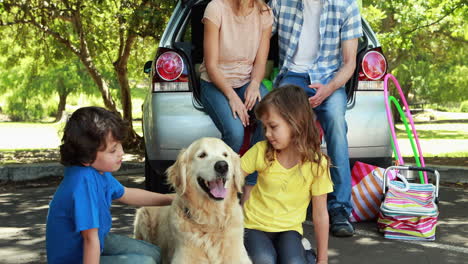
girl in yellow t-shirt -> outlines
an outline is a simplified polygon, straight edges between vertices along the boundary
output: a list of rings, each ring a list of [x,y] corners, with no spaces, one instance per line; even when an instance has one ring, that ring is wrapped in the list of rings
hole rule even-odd
[[[313,213],[313,218],[317,248],[317,263],[327,263],[329,220],[327,209],[327,193],[333,192],[333,185],[330,177],[328,157],[321,152],[319,131],[314,122],[315,117],[304,90],[292,84],[275,89],[264,97],[255,109],[255,114],[262,121],[265,131],[266,141],[260,141],[242,156],[242,169],[247,176],[255,171],[259,173],[257,183],[250,192],[245,194],[247,199],[244,205],[245,225],[245,245],[253,263],[314,263],[314,257],[310,251],[305,251],[301,242],[303,233],[302,224],[305,220],[308,204],[312,199]]]

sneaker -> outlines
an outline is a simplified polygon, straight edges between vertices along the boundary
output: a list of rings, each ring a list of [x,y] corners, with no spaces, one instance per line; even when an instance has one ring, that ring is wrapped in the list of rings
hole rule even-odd
[[[310,242],[307,238],[303,237],[301,241],[302,245],[303,245],[305,257],[306,259],[306,263],[316,263],[316,254],[314,250],[313,251],[312,246]]]
[[[307,238],[303,237],[301,241],[303,246],[305,250],[311,250],[312,248],[311,244],[309,240]]]
[[[353,236],[355,231],[353,226],[349,221],[346,211],[342,208],[334,208],[329,211],[330,220],[331,224],[330,227],[331,233],[333,236],[340,237],[349,237]]]

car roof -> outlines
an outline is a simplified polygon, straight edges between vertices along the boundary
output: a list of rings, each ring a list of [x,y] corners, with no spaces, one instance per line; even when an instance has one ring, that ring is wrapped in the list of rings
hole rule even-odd
[[[198,1],[199,0],[182,0],[182,3],[186,5],[190,5]]]

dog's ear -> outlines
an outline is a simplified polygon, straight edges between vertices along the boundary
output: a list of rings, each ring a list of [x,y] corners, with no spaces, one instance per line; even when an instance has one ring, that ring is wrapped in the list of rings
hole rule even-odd
[[[168,181],[170,185],[174,188],[179,195],[185,194],[184,193],[186,189],[187,168],[188,160],[188,156],[189,154],[187,149],[182,149],[179,154],[174,164],[167,169]]]
[[[242,188],[244,184],[244,175],[241,168],[241,163],[239,154],[231,150],[231,153],[234,170],[234,179],[236,191],[239,193],[242,193]]]

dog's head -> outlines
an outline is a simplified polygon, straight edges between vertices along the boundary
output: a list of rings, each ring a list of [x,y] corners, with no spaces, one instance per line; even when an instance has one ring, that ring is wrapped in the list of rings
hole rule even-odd
[[[168,181],[175,189],[178,194],[182,195],[186,192],[187,188],[196,188],[207,195],[212,199],[217,200],[223,200],[230,191],[230,188],[235,188],[237,192],[241,192],[244,178],[240,166],[240,160],[239,155],[235,152],[221,140],[216,138],[202,138],[193,142],[187,149],[181,150],[176,161],[172,166],[168,168]]]

